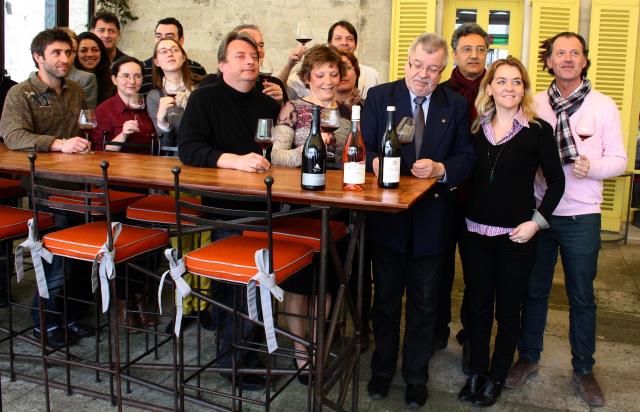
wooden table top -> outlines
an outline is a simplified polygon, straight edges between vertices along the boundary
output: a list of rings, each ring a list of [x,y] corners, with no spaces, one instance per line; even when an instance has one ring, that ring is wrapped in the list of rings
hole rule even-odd
[[[396,212],[407,209],[417,201],[435,183],[435,179],[421,179],[402,175],[399,189],[380,189],[377,185],[375,175],[367,172],[365,188],[362,192],[342,191],[342,171],[331,170],[327,172],[327,190],[314,192],[302,190],[300,186],[300,169],[274,167],[267,173],[254,173],[225,169],[192,167],[182,164],[177,157],[157,157],[145,155],[110,152],[99,152],[88,154],[65,154],[57,153],[37,153],[36,167],[40,170],[78,176],[101,176],[100,161],[105,160],[109,161],[108,173],[110,182],[115,184],[141,187],[169,189],[173,187],[172,167],[178,166],[182,167],[181,184],[193,188],[215,190],[229,193],[248,194],[264,194],[264,179],[268,174],[274,177],[273,193],[274,199],[294,203],[380,211]],[[23,174],[29,174],[29,162],[27,152],[9,150],[0,143],[0,172]]]

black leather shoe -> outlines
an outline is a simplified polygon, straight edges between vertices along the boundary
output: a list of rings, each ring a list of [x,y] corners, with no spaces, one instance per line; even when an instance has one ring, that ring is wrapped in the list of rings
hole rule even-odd
[[[424,406],[427,400],[428,395],[427,388],[426,384],[407,384],[405,392],[405,402],[407,406],[416,408]]]
[[[61,328],[57,328],[53,330],[48,332],[47,333],[47,346],[57,349],[61,348],[65,346],[64,333]],[[34,338],[40,341],[41,336],[40,331],[34,328],[33,333]]]
[[[199,316],[199,321],[202,327],[207,330],[213,331],[217,330],[218,326],[218,321],[214,317],[209,306],[205,309],[200,311]]]
[[[473,401],[476,397],[479,390],[484,384],[487,378],[480,375],[474,374],[469,377],[466,381],[465,384],[458,394],[458,399],[462,401]]]
[[[456,339],[457,341],[461,346],[464,345],[465,339],[466,341],[466,333],[464,329],[461,329],[456,335]]]
[[[372,376],[367,385],[368,394],[372,399],[376,400],[380,400],[385,398],[388,396],[391,380],[390,378],[377,376]]]
[[[309,376],[308,366],[306,366],[297,377],[298,381],[302,384],[306,386],[308,386],[310,381],[313,382],[313,379]],[[299,369],[301,368],[298,364],[296,358],[293,358],[293,364],[295,369]]]
[[[90,336],[94,336],[95,331],[92,327],[86,326],[76,322],[71,325],[67,326],[70,339],[74,340],[78,340]]]
[[[477,395],[473,401],[473,405],[479,407],[489,407],[494,405],[499,397],[500,396],[503,384],[502,382],[498,382],[492,379],[487,379],[483,386],[479,388]]]
[[[462,345],[462,353],[461,366],[462,370],[465,375],[470,376],[470,348],[471,344],[467,339]]]
[[[247,374],[247,375],[238,376],[236,380],[236,385],[242,380],[241,386],[243,390],[250,391],[256,391],[263,390],[266,385],[266,377],[263,375],[251,375]],[[225,373],[220,374],[230,383],[232,382],[232,378],[231,374]]]

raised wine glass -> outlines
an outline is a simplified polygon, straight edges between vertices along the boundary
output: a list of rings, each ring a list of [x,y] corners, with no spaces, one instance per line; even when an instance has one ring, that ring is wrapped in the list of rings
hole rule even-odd
[[[127,104],[129,109],[136,110],[141,110],[145,109],[145,100],[143,95],[139,93],[133,93],[129,96]],[[138,121],[137,116],[134,112],[134,120]]]
[[[396,132],[400,143],[404,145],[408,144],[412,142],[414,138],[415,127],[414,123],[413,118],[409,117],[403,117],[396,128]]]
[[[295,35],[298,42],[303,46],[312,40],[312,34],[311,23],[308,18],[304,18],[298,22]]]
[[[584,113],[580,116],[575,127],[575,131],[578,135],[582,141],[587,139],[595,134],[596,125],[595,118],[591,115]]]
[[[330,138],[327,144],[327,159],[332,161],[335,159],[336,145],[336,141],[334,137],[334,132],[339,128],[340,124],[340,113],[338,107],[332,107],[328,108],[322,108],[320,118],[320,127],[322,132],[330,133]]]
[[[78,121],[78,127],[82,130],[84,134],[84,138],[91,144],[91,131],[97,127],[97,122],[94,109],[82,109],[79,114]],[[87,149],[86,153],[90,152],[90,149]]]
[[[272,76],[274,69],[270,59],[266,56],[261,59],[260,64],[259,71],[259,75],[263,77],[268,77]]]
[[[258,121],[254,140],[262,150],[262,154],[265,159],[267,154],[267,150],[273,143],[273,137],[272,132],[273,124],[273,120],[269,118],[259,118]]]

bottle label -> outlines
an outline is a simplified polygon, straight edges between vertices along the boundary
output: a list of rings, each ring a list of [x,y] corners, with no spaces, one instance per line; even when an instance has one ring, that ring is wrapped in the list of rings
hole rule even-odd
[[[384,157],[384,165],[383,172],[382,181],[386,183],[395,183],[399,182],[400,178],[400,157]]]
[[[313,173],[302,173],[302,184],[306,186],[322,186],[326,184],[326,174],[322,173],[317,174]]]
[[[343,182],[347,184],[365,184],[365,166],[364,162],[348,162],[343,164],[343,168],[344,166]]]

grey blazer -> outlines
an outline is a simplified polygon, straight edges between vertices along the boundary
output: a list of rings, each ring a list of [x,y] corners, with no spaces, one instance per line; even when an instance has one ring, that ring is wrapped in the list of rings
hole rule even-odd
[[[72,65],[66,78],[75,81],[79,83],[84,92],[85,96],[85,101],[88,109],[95,109],[97,104],[97,81],[95,75],[91,73],[84,71],[78,69]]]

